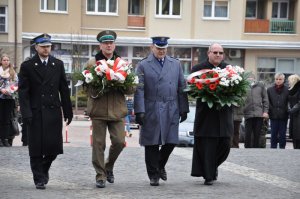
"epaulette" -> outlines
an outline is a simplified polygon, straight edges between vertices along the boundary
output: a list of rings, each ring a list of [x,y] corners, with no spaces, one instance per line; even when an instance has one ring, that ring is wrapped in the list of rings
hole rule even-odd
[[[139,61],[139,62],[144,60],[148,58],[148,56],[145,57]]]
[[[169,57],[174,59],[178,60],[180,59],[172,56],[169,56]]]
[[[26,57],[24,61],[25,62],[29,61],[33,58],[31,57]]]

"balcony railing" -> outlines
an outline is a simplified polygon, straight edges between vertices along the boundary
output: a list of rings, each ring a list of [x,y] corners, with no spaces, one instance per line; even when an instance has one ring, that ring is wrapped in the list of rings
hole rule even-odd
[[[270,21],[266,19],[246,19],[245,22],[245,33],[275,33],[291,34],[295,34],[295,28],[296,30],[295,24],[296,24],[294,20],[270,20]]]
[[[269,31],[269,20],[263,19],[246,19],[245,22],[245,32],[248,33],[268,33]]]
[[[145,18],[144,16],[134,15],[128,15],[128,26],[131,27],[135,27],[144,28],[145,26]]]
[[[294,34],[295,32],[295,21],[293,20],[271,20],[270,23],[270,32],[273,33],[279,33]]]

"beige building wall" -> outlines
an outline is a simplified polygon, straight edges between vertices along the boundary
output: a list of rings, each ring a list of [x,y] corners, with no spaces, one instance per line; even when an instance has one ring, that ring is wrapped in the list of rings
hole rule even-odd
[[[156,9],[155,11],[156,1],[154,1],[148,0],[147,9],[147,15],[148,21],[147,25],[148,35],[150,37],[159,35],[168,36],[172,38],[176,38],[185,39],[191,38],[192,33],[192,29],[194,17],[192,12],[193,8],[192,6],[194,1],[188,0],[182,1],[181,12],[181,17],[179,18],[166,18],[156,17],[155,15]]]
[[[203,19],[203,13],[204,1],[196,1],[196,6],[195,4],[196,9],[195,13],[198,13],[194,16],[195,24],[194,29],[195,33],[195,37],[191,39],[221,40],[224,40],[225,38],[228,40],[239,40],[244,31],[243,26],[244,22],[245,10],[245,5],[246,7],[245,1],[239,1],[230,1],[229,6],[229,20],[219,20],[207,19]]]
[[[23,54],[22,47],[22,0],[17,0],[16,3],[16,13],[15,10],[15,1],[9,0],[0,0],[0,5],[3,6],[7,6],[7,14],[8,12],[7,21],[7,33],[0,33],[0,54],[1,54],[5,53],[9,55],[11,63],[15,66],[18,67],[21,63],[23,59],[22,54]]]
[[[257,59],[260,58],[275,58],[273,57],[280,58],[300,58],[299,50],[264,50],[252,49],[248,49],[250,50],[246,50],[245,61],[245,70],[254,72],[255,74],[257,70]]]
[[[22,12],[24,20],[23,25],[23,32],[44,33],[48,33],[71,34],[80,34],[81,18],[82,18],[81,7],[81,3],[85,0],[76,0],[68,1],[68,13],[56,13],[40,12],[40,0],[26,0],[23,6],[23,12]]]

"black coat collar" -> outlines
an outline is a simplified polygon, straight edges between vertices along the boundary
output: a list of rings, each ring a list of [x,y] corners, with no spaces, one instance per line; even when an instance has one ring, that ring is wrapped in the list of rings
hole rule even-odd
[[[95,57],[96,61],[105,59],[106,61],[107,59],[103,54],[101,50],[100,52],[95,55]],[[113,53],[113,60],[114,60],[118,57],[120,57],[116,52],[115,50]]]
[[[300,86],[300,81],[298,81],[290,91],[289,89],[289,95],[291,95],[291,96],[296,94],[299,90]]]

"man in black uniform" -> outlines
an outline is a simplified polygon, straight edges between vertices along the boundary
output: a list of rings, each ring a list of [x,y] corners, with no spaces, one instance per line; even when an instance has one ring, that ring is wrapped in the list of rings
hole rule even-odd
[[[28,131],[28,143],[31,169],[33,174],[33,179],[37,189],[45,189],[45,184],[47,184],[49,179],[49,171],[51,164],[59,154],[63,154],[62,119],[62,114],[68,126],[71,123],[73,116],[69,90],[66,78],[64,66],[63,62],[50,55],[51,49],[51,37],[47,34],[42,34],[33,39],[37,53],[33,58],[22,63],[21,66],[19,76],[19,96],[20,106],[23,122],[27,125]]]
[[[218,166],[224,162],[229,154],[230,150],[230,138],[233,132],[233,112],[232,107],[225,106],[220,109],[216,109],[215,107],[209,108],[206,102],[202,102],[200,98],[197,101],[196,112],[194,126],[194,132],[195,140],[193,152],[192,169],[191,175],[197,177],[203,177],[205,180],[205,185],[212,185],[214,180],[216,180],[218,175],[217,170]],[[214,43],[209,48],[207,53],[208,55],[208,59],[200,64],[193,66],[192,73],[203,69],[212,69],[216,67],[225,68],[227,63],[223,62],[224,56],[223,48],[220,44]]]

